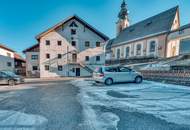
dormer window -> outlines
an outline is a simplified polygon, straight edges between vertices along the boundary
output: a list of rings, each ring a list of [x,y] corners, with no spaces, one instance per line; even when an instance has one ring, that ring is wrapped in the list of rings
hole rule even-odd
[[[128,31],[132,32],[136,29],[133,28]]]
[[[152,23],[152,21],[148,21],[150,22],[146,22],[148,23],[144,26],[147,27],[145,26],[150,26]]]

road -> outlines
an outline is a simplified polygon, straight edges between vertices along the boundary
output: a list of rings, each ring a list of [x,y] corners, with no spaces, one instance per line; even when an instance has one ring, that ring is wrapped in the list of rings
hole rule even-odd
[[[0,90],[0,130],[190,130],[190,88],[179,86],[158,83],[146,81],[141,84],[128,83],[124,84],[117,84],[107,87],[101,84],[94,84],[93,81],[80,79],[79,80],[55,81],[47,81],[22,85],[13,88],[1,87]]]
[[[54,82],[47,82],[36,84],[30,84],[27,86],[32,86],[31,88],[21,89],[16,90],[12,91],[4,91],[0,93],[0,130],[5,129],[5,130],[9,129],[13,130],[22,129],[37,130],[41,129],[54,130],[79,130],[85,129],[81,124],[83,119],[82,114],[82,108],[77,99],[78,88],[74,87],[68,83],[70,81],[58,81]]]

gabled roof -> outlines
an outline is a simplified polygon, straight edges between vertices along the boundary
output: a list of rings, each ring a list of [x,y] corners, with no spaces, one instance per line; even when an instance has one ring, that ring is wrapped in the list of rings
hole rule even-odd
[[[106,41],[109,40],[109,37],[108,37],[104,34],[99,31],[93,27],[85,21],[76,15],[72,15],[74,16],[68,17],[68,18],[64,20],[52,27],[43,32],[36,36],[37,41],[38,40],[43,36],[48,33],[54,30],[60,26],[64,24],[65,24],[71,20],[75,19],[76,20],[82,24],[95,33],[99,36]]]
[[[14,53],[14,59],[24,62],[26,62],[26,61],[22,56],[17,53]]]
[[[0,44],[0,48],[7,50],[11,52],[15,52],[15,51],[2,44]]]
[[[153,35],[157,35],[163,33],[165,33],[171,31],[172,26],[177,12],[178,10],[178,6],[172,8],[157,15],[153,16],[135,24],[130,26],[122,31],[115,39],[113,43],[113,46],[115,46],[119,45],[124,42],[127,43],[133,41],[134,41],[137,39],[141,39],[148,36]]]
[[[23,53],[25,53],[29,51],[30,51],[35,48],[39,48],[39,43],[36,44],[30,47],[25,49],[24,51],[23,49]]]

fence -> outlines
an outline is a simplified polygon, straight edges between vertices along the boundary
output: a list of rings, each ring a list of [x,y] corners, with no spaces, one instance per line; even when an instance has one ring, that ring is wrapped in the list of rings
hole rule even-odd
[[[190,71],[188,70],[181,71],[177,70],[164,71],[152,70],[142,70],[141,72],[144,78],[144,79],[156,81],[162,81],[164,82],[177,84],[181,85],[185,85],[190,86]]]

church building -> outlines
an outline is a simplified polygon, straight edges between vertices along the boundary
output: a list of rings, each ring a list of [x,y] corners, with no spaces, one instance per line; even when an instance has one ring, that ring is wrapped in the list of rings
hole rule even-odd
[[[126,4],[127,3],[123,0],[122,4],[121,5],[121,9],[118,15],[118,20],[116,24],[116,26],[117,36],[113,39],[109,40],[106,46],[106,63],[109,64],[118,64],[122,63],[127,64],[140,63],[153,61],[157,59],[163,59],[176,56],[180,54],[180,39],[175,39],[174,37],[172,40],[170,34],[180,30],[180,26],[179,7],[177,6],[160,13],[151,17],[141,21],[135,24],[130,24],[129,16],[128,11]]]

